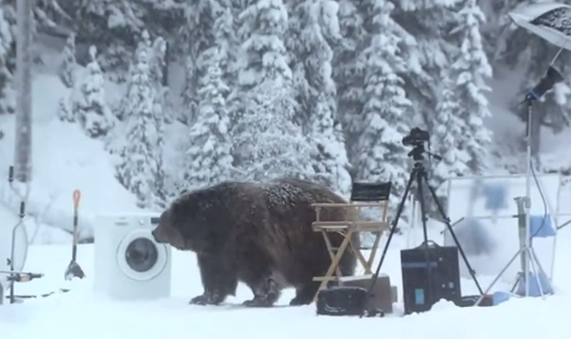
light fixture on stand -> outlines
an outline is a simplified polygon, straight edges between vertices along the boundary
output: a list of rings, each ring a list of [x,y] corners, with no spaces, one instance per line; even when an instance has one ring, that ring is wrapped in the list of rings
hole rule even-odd
[[[523,292],[517,293],[523,296],[530,296],[530,279],[535,278],[540,297],[550,292],[552,289],[542,266],[531,244],[531,239],[533,236],[530,231],[531,227],[531,189],[532,175],[531,134],[531,120],[533,112],[533,102],[542,98],[545,93],[551,90],[556,83],[562,82],[564,78],[554,67],[550,66],[545,74],[534,88],[529,91],[524,100],[527,109],[526,124],[526,181],[525,196],[515,198],[518,209],[518,215],[524,216],[524,220],[519,221],[519,235],[520,247],[507,264],[500,272],[485,291],[483,295],[487,295],[511,265],[515,262],[518,257],[521,259],[521,270],[518,274],[513,290],[517,288],[521,291],[523,286]],[[477,301],[476,306],[480,303],[483,298],[483,296]]]
[[[558,52],[544,75],[533,89],[528,92],[522,102],[526,105],[527,112],[526,123],[526,185],[525,196],[516,198],[519,215],[525,218],[519,221],[520,248],[485,291],[484,295],[488,294],[492,288],[517,258],[521,258],[521,270],[518,275],[514,289],[519,287],[521,296],[530,296],[530,277],[535,278],[536,285],[539,293],[533,293],[543,296],[552,290],[551,283],[547,278],[534,250],[531,243],[531,239],[535,235],[530,233],[531,225],[531,184],[533,172],[531,150],[531,122],[534,101],[540,100],[544,94],[553,89],[554,85],[564,81],[564,78],[558,70],[554,68],[553,64],[563,49],[571,49],[571,23],[564,27],[568,20],[560,20],[571,15],[571,6],[555,3],[537,3],[508,14],[515,24],[531,32],[560,47]],[[476,302],[476,306],[483,300],[483,296]]]

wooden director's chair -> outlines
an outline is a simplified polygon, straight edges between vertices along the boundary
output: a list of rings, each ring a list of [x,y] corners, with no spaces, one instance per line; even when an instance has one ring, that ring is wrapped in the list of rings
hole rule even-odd
[[[387,219],[387,213],[391,186],[391,182],[381,183],[361,183],[355,182],[352,186],[352,193],[349,203],[318,203],[312,204],[316,212],[316,220],[312,225],[313,231],[322,233],[331,259],[331,264],[324,277],[314,277],[314,281],[321,281],[318,291],[326,287],[330,281],[354,280],[356,278],[362,278],[373,277],[371,267],[378,249],[383,232],[391,228]],[[344,253],[348,249],[354,252],[365,271],[363,277],[342,277],[339,267],[339,263]],[[347,209],[347,220],[341,221],[335,221],[321,220],[321,211],[324,207],[325,209],[338,208]],[[373,246],[368,247],[353,245],[351,239],[355,232],[360,236],[362,232],[371,232],[374,236]],[[380,214],[379,220],[362,220],[359,215],[365,209],[376,209]],[[330,233],[340,233],[344,238],[338,248],[334,248],[329,238]],[[366,260],[363,250],[371,250]]]

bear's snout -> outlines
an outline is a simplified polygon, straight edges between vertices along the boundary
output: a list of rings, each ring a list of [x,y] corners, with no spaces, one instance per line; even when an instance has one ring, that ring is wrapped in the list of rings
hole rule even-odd
[[[160,243],[165,243],[165,242],[159,235],[157,231],[158,229],[159,228],[155,228],[151,233],[155,241],[155,242]]]

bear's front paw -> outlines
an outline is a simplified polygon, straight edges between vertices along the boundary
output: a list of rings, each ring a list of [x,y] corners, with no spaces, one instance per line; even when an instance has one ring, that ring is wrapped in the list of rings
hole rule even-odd
[[[209,304],[207,296],[203,294],[195,297],[190,300],[189,304],[198,305],[207,305]]]
[[[225,296],[221,294],[216,291],[212,292],[208,291],[202,294],[191,299],[189,303],[191,304],[200,305],[218,305],[224,301],[225,297]]]

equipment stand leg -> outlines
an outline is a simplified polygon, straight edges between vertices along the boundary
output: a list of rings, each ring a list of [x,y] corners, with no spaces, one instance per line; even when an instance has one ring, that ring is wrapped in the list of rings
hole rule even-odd
[[[495,284],[499,281],[504,274],[514,261],[519,257],[523,250],[523,248],[521,248],[521,249],[517,251],[509,261],[508,263],[500,272],[476,302],[474,306],[478,306],[484,298],[491,290]],[[517,281],[519,280],[516,280],[516,282],[514,286],[515,288],[517,285]]]
[[[530,265],[530,270],[534,275],[538,288],[539,292],[542,297],[544,296],[544,291],[542,286],[541,285],[541,281],[540,274],[538,274],[534,260],[531,258],[533,258],[532,250],[530,247],[528,250],[528,258],[532,259],[532,260],[529,261]],[[529,277],[526,278],[529,279]]]

